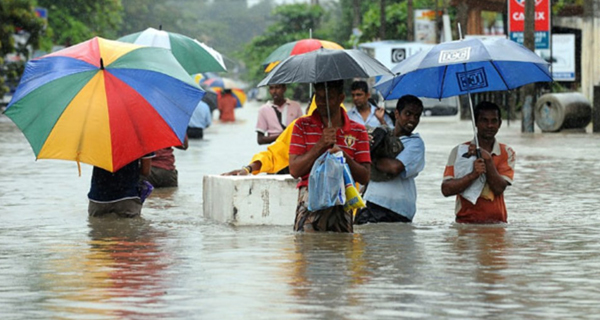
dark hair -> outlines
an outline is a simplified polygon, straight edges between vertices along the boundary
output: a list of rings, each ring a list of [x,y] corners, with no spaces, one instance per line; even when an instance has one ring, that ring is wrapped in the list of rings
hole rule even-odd
[[[423,109],[423,104],[421,100],[417,97],[413,95],[404,95],[397,101],[396,110],[400,113],[406,106],[411,105],[417,106]]]
[[[474,115],[475,121],[476,123],[480,114],[482,110],[496,111],[499,119],[501,119],[501,111],[500,107],[496,104],[492,102],[486,101],[482,101],[475,106],[474,111]]]
[[[368,93],[369,91],[367,82],[360,80],[358,81],[354,81],[351,85],[350,90],[353,91],[357,90],[361,90],[365,93]]]
[[[317,89],[324,88],[326,83],[327,85],[327,90],[329,91],[334,90],[339,94],[343,94],[344,92],[344,81],[343,79],[341,80],[336,80],[325,82],[316,83],[314,84],[315,90]]]

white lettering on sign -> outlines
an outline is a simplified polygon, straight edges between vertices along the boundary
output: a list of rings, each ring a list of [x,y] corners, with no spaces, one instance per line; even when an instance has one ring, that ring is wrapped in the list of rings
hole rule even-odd
[[[525,0],[516,0],[517,4],[518,4],[523,7],[525,6]],[[535,3],[536,6],[540,4],[543,0],[536,0]]]
[[[467,48],[463,48],[454,50],[444,50],[440,51],[439,59],[438,62],[441,63],[449,63],[467,61],[470,59],[470,55],[471,47],[465,47]]]
[[[522,12],[517,12],[513,13],[512,17],[514,21],[524,21],[525,19],[525,14]],[[545,16],[545,12],[535,12],[535,20],[546,20]]]

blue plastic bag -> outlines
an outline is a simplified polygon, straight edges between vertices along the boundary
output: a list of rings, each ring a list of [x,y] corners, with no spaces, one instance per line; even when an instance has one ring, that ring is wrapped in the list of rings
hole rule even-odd
[[[339,205],[344,205],[345,201],[345,188],[343,176],[344,168],[344,164],[333,154],[329,152],[325,152],[314,163],[309,176],[308,191],[308,211],[315,211],[324,209]]]

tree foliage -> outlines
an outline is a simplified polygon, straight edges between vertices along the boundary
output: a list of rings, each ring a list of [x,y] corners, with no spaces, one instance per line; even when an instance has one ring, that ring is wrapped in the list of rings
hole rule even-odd
[[[5,64],[4,57],[8,54],[16,53],[17,55],[25,58],[29,57],[31,53],[31,49],[36,49],[40,47],[44,33],[44,20],[36,16],[34,10],[35,1],[31,0],[2,0],[0,3],[0,35],[0,97],[9,90],[5,81],[12,85],[17,82],[23,69],[23,61]],[[15,42],[14,35],[21,35],[18,37],[26,42],[20,43]]]
[[[286,43],[310,37],[311,30],[313,30],[313,38],[320,38],[325,34],[319,27],[324,11],[322,7],[318,5],[314,6],[299,3],[276,7],[272,12],[275,22],[269,26],[263,34],[253,38],[251,42],[245,46],[242,56],[247,68],[247,80],[253,82],[257,82],[265,76],[264,71],[263,60],[273,51],[280,46]]]
[[[67,46],[79,43],[87,40],[95,36],[100,36],[110,39],[114,39],[122,20],[121,15],[122,8],[120,0],[78,0],[75,5],[73,0],[37,0],[39,6],[43,7],[48,9],[48,23],[53,32],[52,40],[54,44]]]

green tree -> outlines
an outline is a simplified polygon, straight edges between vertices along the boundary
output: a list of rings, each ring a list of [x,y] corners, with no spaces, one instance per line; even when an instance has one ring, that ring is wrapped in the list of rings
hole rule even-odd
[[[309,38],[310,30],[313,30],[313,38],[326,38],[326,31],[319,29],[321,20],[324,14],[323,8],[318,5],[296,4],[278,6],[273,10],[272,15],[275,19],[274,23],[268,27],[262,35],[253,38],[251,42],[246,45],[242,53],[243,60],[248,70],[247,75],[247,80],[251,82],[257,82],[265,76],[264,71],[263,60],[273,51],[278,47],[288,42]]]
[[[57,45],[61,45],[70,46],[87,40],[95,36],[99,36],[110,39],[115,39],[122,20],[122,6],[120,0],[77,0],[76,6],[72,0],[36,0],[40,6],[48,9],[48,24],[53,32],[52,41]]]
[[[31,0],[2,0],[0,3],[0,36],[0,96],[2,96],[9,90],[7,83],[14,87],[23,71],[24,63],[31,55],[30,51],[38,48],[43,44],[44,28],[45,23],[43,19],[36,17],[34,10],[35,1]],[[23,59],[19,61],[11,63],[5,63],[4,58],[6,55],[15,53]],[[24,42],[21,43],[15,42],[15,35]]]

